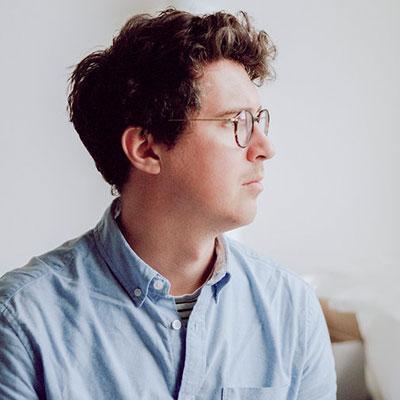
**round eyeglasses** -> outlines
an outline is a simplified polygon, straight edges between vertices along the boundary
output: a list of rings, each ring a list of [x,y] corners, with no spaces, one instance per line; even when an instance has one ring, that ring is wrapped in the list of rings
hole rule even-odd
[[[234,134],[237,145],[242,148],[248,147],[254,128],[256,122],[260,129],[267,137],[270,123],[270,115],[268,109],[261,109],[255,117],[250,111],[246,110],[241,111],[233,117],[229,118],[203,118],[181,119],[170,119],[169,122],[178,122],[190,120],[191,121],[223,121],[227,123],[232,123],[234,127]]]

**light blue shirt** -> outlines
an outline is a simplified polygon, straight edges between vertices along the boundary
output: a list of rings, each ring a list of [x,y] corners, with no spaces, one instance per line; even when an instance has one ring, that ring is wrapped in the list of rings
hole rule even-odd
[[[318,300],[311,286],[295,274],[258,255],[236,242],[222,235],[220,241],[224,250],[224,264],[218,275],[204,285],[189,319],[187,328],[180,323],[174,299],[169,293],[170,283],[136,255],[124,238],[115,219],[119,213],[120,201],[116,198],[95,228],[43,255],[32,258],[26,266],[8,273],[0,281],[0,399],[95,400],[161,399],[198,400],[241,399],[262,400],[271,399],[336,400],[336,379],[333,356],[326,324]]]

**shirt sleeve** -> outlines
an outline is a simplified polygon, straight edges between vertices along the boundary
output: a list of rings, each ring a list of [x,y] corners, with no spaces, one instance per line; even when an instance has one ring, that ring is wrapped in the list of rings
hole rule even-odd
[[[15,400],[39,400],[41,397],[35,389],[35,369],[33,360],[31,356],[17,332],[17,325],[3,315],[0,316],[0,399]]]
[[[305,357],[300,386],[298,400],[336,400],[336,394],[337,388],[335,366],[331,343],[325,319],[318,299],[313,290],[309,290],[306,314],[306,340]]]

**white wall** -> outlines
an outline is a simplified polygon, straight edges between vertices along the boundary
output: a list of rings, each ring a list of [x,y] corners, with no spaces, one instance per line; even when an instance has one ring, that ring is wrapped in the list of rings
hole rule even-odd
[[[400,101],[399,2],[385,0],[380,2],[351,0],[353,1],[328,1],[283,2],[270,8],[264,6],[265,22],[280,50],[276,65],[277,81],[266,90],[266,103],[271,107],[272,123],[271,137],[277,146],[277,156],[266,169],[266,191],[261,199],[260,215],[255,223],[245,230],[244,240],[258,249],[300,271],[320,269],[339,270],[380,270],[399,265],[400,201],[400,124],[398,116]],[[254,13],[262,15],[261,6]]]
[[[237,233],[243,241],[297,271],[316,269],[380,269],[399,263],[399,194],[400,126],[397,110],[400,104],[399,3],[394,0],[372,1],[252,1],[221,1],[213,7],[234,10],[245,8],[256,18],[257,25],[267,30],[278,47],[278,57],[275,64],[278,79],[263,90],[264,103],[272,113],[271,138],[277,150],[277,156],[266,164],[265,191],[260,198],[258,219]],[[1,180],[0,213],[0,273],[26,263],[32,255],[39,254],[93,227],[111,200],[109,191],[68,120],[66,110],[67,79],[73,65],[90,52],[110,44],[112,36],[133,12],[155,9],[178,2],[141,2],[96,0],[42,1],[3,0],[0,4],[0,176]]]

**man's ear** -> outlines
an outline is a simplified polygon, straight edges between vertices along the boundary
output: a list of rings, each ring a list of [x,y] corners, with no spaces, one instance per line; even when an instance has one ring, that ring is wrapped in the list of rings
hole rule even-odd
[[[158,174],[160,171],[160,144],[155,143],[152,135],[146,132],[140,127],[128,127],[122,135],[121,140],[122,147],[124,152],[134,167],[139,170],[151,174]]]

